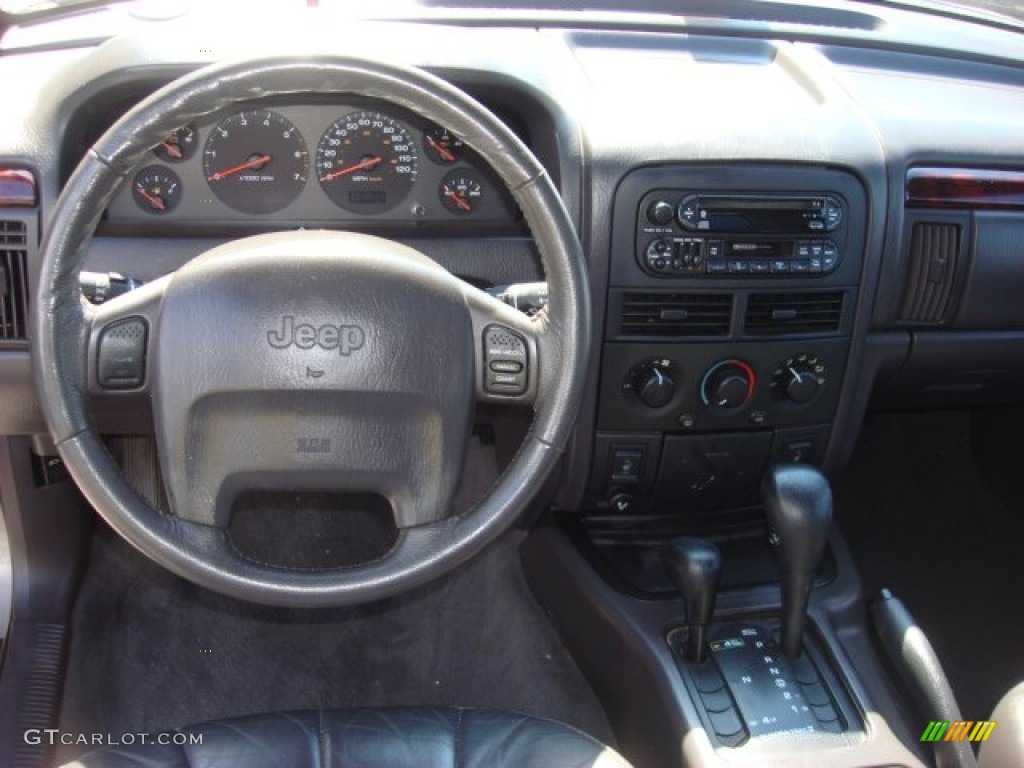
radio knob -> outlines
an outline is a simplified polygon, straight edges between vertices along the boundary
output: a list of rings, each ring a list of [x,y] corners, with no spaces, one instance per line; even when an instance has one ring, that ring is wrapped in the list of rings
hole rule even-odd
[[[674,220],[674,209],[672,205],[663,200],[656,200],[647,208],[647,217],[650,223],[659,226],[665,226]]]
[[[654,409],[662,408],[669,404],[675,395],[676,387],[675,381],[667,370],[660,366],[653,366],[642,369],[637,378],[636,392],[640,400],[648,407]]]
[[[746,404],[752,396],[755,388],[755,375],[750,366],[740,360],[729,360],[717,364],[706,373],[701,388],[701,398],[706,405],[724,410],[734,410]]]

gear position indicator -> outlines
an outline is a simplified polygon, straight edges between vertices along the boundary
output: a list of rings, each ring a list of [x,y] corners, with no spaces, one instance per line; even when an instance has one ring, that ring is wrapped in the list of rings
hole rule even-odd
[[[772,734],[793,733],[838,732],[842,728],[828,695],[817,678],[817,673],[803,655],[794,663],[785,657],[772,632],[764,626],[732,624],[718,627],[708,645],[730,693],[735,701],[741,718],[751,738]]]

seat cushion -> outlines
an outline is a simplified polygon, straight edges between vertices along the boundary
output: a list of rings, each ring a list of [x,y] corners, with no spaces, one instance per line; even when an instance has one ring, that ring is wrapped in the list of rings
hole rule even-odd
[[[1024,765],[1024,681],[1007,692],[999,702],[990,717],[996,724],[988,740],[981,744],[978,759],[978,768],[1019,768]]]
[[[559,722],[497,710],[410,707],[327,711],[304,711],[259,715],[205,723],[149,737],[153,744],[107,747],[86,754],[68,766],[87,768],[327,768],[568,768],[630,768],[620,755],[583,733]]]

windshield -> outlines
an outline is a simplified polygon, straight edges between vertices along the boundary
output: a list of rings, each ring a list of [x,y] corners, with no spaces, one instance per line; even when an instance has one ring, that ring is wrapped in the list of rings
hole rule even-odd
[[[540,9],[562,11],[585,11],[589,10],[657,13],[673,15],[702,15],[715,6],[699,0],[585,0],[581,2],[569,0],[430,0],[377,0],[371,7],[374,13],[389,5],[414,6],[419,5],[432,8],[523,9]],[[959,0],[955,2],[944,0],[864,0],[869,3],[898,6],[924,11],[940,11],[982,18],[1000,16],[1024,23],[1024,0]],[[100,6],[108,4],[98,0],[0,0],[0,11],[13,15],[70,9],[76,6]],[[292,5],[313,6],[333,6],[343,3],[351,7],[351,0],[288,0]],[[168,5],[183,5],[179,0],[166,0]],[[159,7],[163,3],[147,0],[148,5]],[[778,2],[781,0],[751,0],[751,2]],[[122,2],[126,0],[109,0]]]

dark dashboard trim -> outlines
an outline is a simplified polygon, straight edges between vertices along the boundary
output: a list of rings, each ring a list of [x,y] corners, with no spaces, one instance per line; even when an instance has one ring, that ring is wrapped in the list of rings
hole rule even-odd
[[[0,207],[34,207],[38,200],[36,179],[32,172],[24,169],[0,168]]]
[[[908,170],[906,179],[905,202],[908,208],[976,210],[1024,210],[1024,171],[984,169],[917,167]]]

